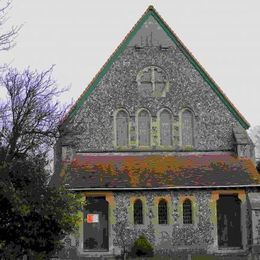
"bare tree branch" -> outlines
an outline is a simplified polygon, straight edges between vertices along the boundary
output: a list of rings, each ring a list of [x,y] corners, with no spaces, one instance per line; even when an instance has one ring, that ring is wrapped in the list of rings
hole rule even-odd
[[[10,68],[6,71],[0,79],[0,84],[7,90],[7,99],[4,103],[0,104],[0,117],[1,145],[5,147],[6,152],[6,156],[5,160],[10,160],[15,157],[26,155],[28,152],[33,153],[41,152],[55,143],[55,139],[59,136],[58,125],[60,120],[64,115],[67,110],[68,106],[62,107],[57,100],[58,96],[68,89],[58,89],[56,83],[52,78],[53,66],[47,70],[40,73],[27,69],[20,73],[16,69]]]
[[[7,14],[8,10],[10,10],[11,1],[2,1],[0,0],[0,51],[6,51],[10,49],[15,46],[15,38],[17,37],[18,33],[22,27],[23,26],[13,26],[7,30],[4,30],[3,26],[7,21],[8,19]],[[6,2],[3,4],[1,3]]]

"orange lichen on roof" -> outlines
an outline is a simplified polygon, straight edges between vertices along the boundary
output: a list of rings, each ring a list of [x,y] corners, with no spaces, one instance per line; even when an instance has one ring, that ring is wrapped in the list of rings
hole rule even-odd
[[[249,159],[245,159],[247,158],[243,159],[241,159],[245,162],[243,163],[245,170],[247,170],[249,173],[250,177],[259,183],[260,183],[260,176],[258,172],[257,173],[256,168],[252,161]]]
[[[72,186],[109,187],[166,187],[189,186],[207,186],[230,185],[260,184],[260,179],[251,159],[239,158],[231,154],[200,154],[174,155],[118,155],[93,155],[85,154],[83,155],[77,155],[75,159],[65,171],[68,175]],[[62,173],[61,178],[64,178],[64,173]]]

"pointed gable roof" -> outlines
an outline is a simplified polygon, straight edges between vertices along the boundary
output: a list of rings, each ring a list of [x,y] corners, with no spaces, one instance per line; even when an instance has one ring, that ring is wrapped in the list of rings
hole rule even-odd
[[[153,6],[149,6],[143,15],[134,26],[121,43],[102,67],[95,76],[90,83],[85,89],[81,95],[71,108],[63,119],[61,125],[65,120],[73,117],[103,77],[107,72],[114,62],[116,60],[129,44],[133,44],[132,40],[138,33],[141,28],[145,23],[151,17],[156,20],[159,25],[160,25],[164,32],[179,49],[207,83],[237,120],[243,128],[247,129],[251,126],[247,121],[242,115],[235,107],[232,103],[216,83],[197,60],[167,24],[154,8]]]

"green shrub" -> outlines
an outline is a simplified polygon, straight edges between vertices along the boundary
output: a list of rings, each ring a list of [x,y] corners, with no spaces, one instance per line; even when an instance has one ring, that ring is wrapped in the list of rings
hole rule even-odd
[[[133,257],[136,256],[148,256],[152,257],[153,255],[153,248],[149,241],[148,241],[144,235],[142,235],[135,241],[131,251]]]

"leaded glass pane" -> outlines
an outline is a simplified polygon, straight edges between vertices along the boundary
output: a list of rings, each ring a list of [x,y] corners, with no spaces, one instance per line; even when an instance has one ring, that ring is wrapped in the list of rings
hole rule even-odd
[[[184,147],[187,146],[193,146],[193,116],[191,112],[187,110],[185,110],[182,114],[182,144]]]
[[[134,224],[143,224],[143,214],[142,203],[140,199],[139,199],[135,201],[134,206]]]
[[[161,200],[158,205],[158,214],[159,224],[167,224],[167,202],[165,200]]]
[[[140,112],[138,116],[138,134],[139,146],[149,146],[150,144],[150,117],[148,112],[144,110]]]
[[[185,200],[183,204],[183,224],[192,224],[192,205],[190,200]]]
[[[160,131],[161,145],[169,146],[172,145],[172,120],[171,115],[167,110],[163,110],[160,114]]]
[[[116,131],[117,145],[120,146],[127,146],[128,144],[128,116],[126,112],[125,111],[121,111],[117,113],[116,122]]]

